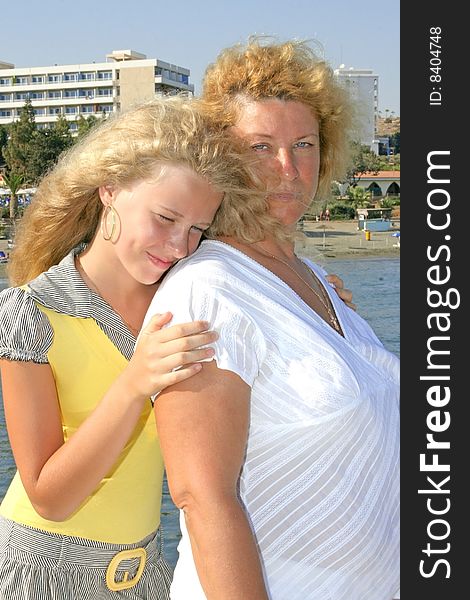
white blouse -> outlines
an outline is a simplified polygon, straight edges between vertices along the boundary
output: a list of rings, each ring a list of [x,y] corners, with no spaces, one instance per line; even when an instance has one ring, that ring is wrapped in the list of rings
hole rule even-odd
[[[207,320],[220,334],[215,346],[217,367],[237,373],[251,388],[251,415],[246,456],[240,480],[240,496],[257,541],[269,597],[275,600],[391,600],[399,587],[399,360],[384,348],[367,323],[339,299],[334,291],[329,294],[343,331],[344,339],[313,311],[286,283],[260,264],[225,243],[205,240],[195,254],[178,264],[165,279],[151,305],[146,320],[156,313],[170,310],[174,316],[172,324],[198,319]],[[205,598],[196,573],[185,523],[181,518],[182,539],[171,594],[172,600],[193,600]],[[328,290],[332,290],[319,267],[306,260]]]

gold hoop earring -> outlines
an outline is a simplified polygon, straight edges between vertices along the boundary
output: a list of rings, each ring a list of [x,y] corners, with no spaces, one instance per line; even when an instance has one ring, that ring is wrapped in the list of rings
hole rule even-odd
[[[101,220],[101,233],[104,240],[107,241],[111,240],[115,232],[116,225],[118,220],[119,216],[114,208],[111,204],[107,204],[104,209]],[[108,230],[108,217],[112,218],[111,219],[111,231]]]

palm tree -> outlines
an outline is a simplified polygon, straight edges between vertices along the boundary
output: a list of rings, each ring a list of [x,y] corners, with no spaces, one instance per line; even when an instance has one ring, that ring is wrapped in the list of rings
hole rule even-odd
[[[9,204],[10,220],[13,226],[16,214],[17,200],[17,193],[21,186],[24,180],[23,175],[12,172],[8,175],[4,175],[3,179],[7,185],[10,190],[10,202]]]

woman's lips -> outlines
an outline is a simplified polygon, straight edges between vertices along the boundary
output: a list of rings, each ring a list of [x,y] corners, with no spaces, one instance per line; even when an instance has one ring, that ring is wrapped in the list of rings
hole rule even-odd
[[[270,200],[274,200],[282,202],[290,202],[296,200],[300,200],[302,195],[298,192],[273,192],[275,193],[270,193],[269,192],[268,197]]]

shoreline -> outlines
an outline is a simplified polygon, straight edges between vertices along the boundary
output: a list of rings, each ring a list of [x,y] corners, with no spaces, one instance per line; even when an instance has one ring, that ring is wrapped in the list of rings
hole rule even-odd
[[[374,257],[393,258],[400,258],[400,248],[396,246],[397,240],[392,234],[399,231],[399,227],[383,232],[370,231],[370,240],[366,239],[365,231],[358,229],[357,220],[335,221],[322,222],[308,221],[304,222],[302,231],[298,231],[296,235],[296,251],[313,259],[317,258],[370,258]]]
[[[400,248],[395,246],[397,239],[391,236],[394,231],[399,231],[399,227],[386,232],[370,232],[370,240],[366,240],[365,231],[357,229],[357,220],[351,221],[330,221],[326,222],[304,221],[303,230],[296,233],[295,249],[298,254],[303,255],[315,261],[334,258],[342,259],[389,258],[400,258]],[[0,268],[0,278],[6,279],[6,264],[1,263]],[[0,240],[0,250],[6,251],[7,240]]]

